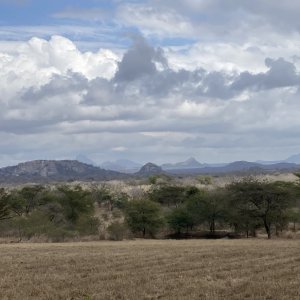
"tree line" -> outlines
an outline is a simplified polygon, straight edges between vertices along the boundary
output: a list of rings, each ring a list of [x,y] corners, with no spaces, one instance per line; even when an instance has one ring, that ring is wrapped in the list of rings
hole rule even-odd
[[[0,235],[18,236],[19,240],[36,236],[48,236],[54,241],[63,240],[68,237],[92,235],[97,236],[104,216],[95,216],[95,210],[98,206],[103,208],[114,217],[108,223],[106,228],[112,239],[122,239],[128,231],[132,236],[153,238],[157,235],[174,237],[195,236],[195,233],[204,232],[210,237],[217,236],[219,231],[226,231],[238,236],[255,237],[258,231],[264,231],[270,239],[274,233],[278,235],[290,225],[295,232],[300,221],[300,207],[299,203],[300,187],[299,183],[260,181],[254,178],[247,178],[232,183],[222,188],[213,188],[200,189],[194,186],[173,185],[169,182],[165,184],[157,184],[153,182],[150,190],[134,198],[121,191],[113,192],[105,185],[96,185],[84,190],[80,185],[72,186],[64,185],[47,187],[38,185],[9,190],[0,188]]]
[[[125,213],[127,222],[132,230],[145,236],[147,232],[151,237],[161,228],[165,225],[179,236],[183,233],[193,232],[200,228],[209,231],[208,236],[213,237],[216,233],[217,228],[220,230],[227,230],[237,235],[256,236],[258,230],[264,229],[269,239],[272,237],[273,232],[278,235],[292,223],[295,231],[297,223],[300,223],[300,210],[299,199],[300,187],[298,183],[260,181],[254,178],[247,178],[232,183],[223,188],[207,189],[199,189],[195,187],[189,187],[162,185],[154,186],[148,194],[147,199],[132,201]]]

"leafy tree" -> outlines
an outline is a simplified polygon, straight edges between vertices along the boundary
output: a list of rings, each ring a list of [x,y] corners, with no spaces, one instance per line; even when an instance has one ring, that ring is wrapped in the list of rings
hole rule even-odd
[[[125,218],[127,223],[129,227],[133,233],[142,233],[142,237],[143,235],[144,239],[147,233],[152,236],[164,225],[164,220],[162,216],[161,209],[160,205],[156,203],[149,200],[133,200],[129,202],[125,210]]]
[[[296,224],[299,223],[300,223],[300,209],[298,208],[292,208],[288,211],[287,216],[288,220],[293,223],[293,231],[296,232]]]
[[[225,206],[224,202],[225,198],[224,190],[221,189],[217,190],[201,192],[196,193],[193,197],[191,197],[187,203],[187,209],[193,218],[195,224],[199,224],[208,223],[209,227],[211,233],[215,233],[216,225],[217,221],[223,221],[225,217]]]
[[[186,197],[185,193],[185,189],[184,187],[168,185],[165,185],[161,186],[156,186],[153,188],[151,190],[148,194],[149,199],[152,201],[157,202],[163,205],[172,206],[178,207],[181,204],[185,201]]]
[[[167,224],[168,222],[170,228],[176,231],[177,234],[180,234],[182,230],[186,230],[188,233],[188,229],[192,227],[194,223],[193,224],[193,219],[191,215],[185,207],[180,207],[172,210],[167,217]]]
[[[245,212],[248,216],[252,216],[252,218],[258,218],[262,221],[269,239],[271,238],[272,233],[271,231],[272,225],[280,224],[281,227],[285,218],[285,214],[290,202],[291,198],[289,187],[285,182],[275,182],[259,181],[253,178],[249,178],[242,181],[230,184],[227,188],[231,193],[232,197],[232,206],[236,207],[241,212]]]
[[[44,204],[44,200],[43,193],[45,192],[45,188],[42,186],[38,185],[36,186],[27,186],[22,188],[22,189],[14,191],[10,196],[9,203],[10,201],[11,210],[18,216],[20,216],[24,214],[27,215],[36,208],[41,205]]]
[[[94,186],[92,190],[92,194],[93,200],[99,204],[100,205],[105,204],[109,207],[109,211],[113,209],[112,204],[112,194],[106,185],[102,184],[104,185],[98,186]]]
[[[118,208],[121,209],[125,208],[129,198],[127,194],[123,192],[114,192],[110,191],[108,187],[104,185],[103,185],[99,187],[98,186],[94,187],[92,191],[92,196],[93,200],[99,204],[97,205],[102,205],[104,204],[110,210],[108,211],[113,211],[114,208]]]
[[[94,210],[94,203],[92,198],[90,192],[83,190],[81,186],[78,185],[72,188],[67,186],[62,186],[58,187],[59,194],[57,199],[63,209],[63,213],[67,220],[74,224],[75,224],[81,215],[88,214],[92,214]]]
[[[75,227],[79,234],[83,236],[86,235],[95,235],[99,233],[99,230],[100,222],[98,218],[93,216],[85,215],[81,215],[83,216],[80,216]]]
[[[251,210],[249,210],[249,203],[242,203],[242,205],[238,205],[233,201],[229,198],[226,202],[227,206],[225,216],[226,221],[230,226],[234,228],[235,233],[245,233],[248,239],[249,235],[256,236],[256,232],[259,228],[263,226],[261,219],[251,213]]]

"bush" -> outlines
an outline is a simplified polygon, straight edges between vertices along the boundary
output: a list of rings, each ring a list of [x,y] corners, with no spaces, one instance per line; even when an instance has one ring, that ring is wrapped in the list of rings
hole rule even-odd
[[[76,225],[76,228],[81,236],[88,235],[97,235],[99,232],[100,221],[97,217],[87,216],[81,216],[78,221]]]
[[[107,230],[109,234],[109,238],[110,240],[119,241],[123,240],[128,230],[125,224],[123,223],[117,222],[113,222],[107,229]]]

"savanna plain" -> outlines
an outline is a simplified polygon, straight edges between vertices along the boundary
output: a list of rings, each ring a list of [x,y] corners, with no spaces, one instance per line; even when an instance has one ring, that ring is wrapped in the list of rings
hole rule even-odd
[[[82,299],[86,300],[95,299],[257,299],[300,299],[300,240],[280,240],[250,239],[228,240],[136,240],[117,242],[107,241],[78,243],[44,243],[0,244],[0,283],[1,299]]]

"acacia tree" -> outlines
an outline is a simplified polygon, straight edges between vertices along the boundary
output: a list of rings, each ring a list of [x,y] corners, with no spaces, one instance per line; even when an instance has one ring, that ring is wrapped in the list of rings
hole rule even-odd
[[[91,214],[94,210],[94,203],[92,198],[90,192],[83,190],[81,186],[78,185],[74,187],[62,186],[58,187],[59,194],[57,196],[57,202],[62,206],[62,210],[65,217],[69,221],[74,225],[82,214]]]
[[[125,219],[128,225],[132,232],[137,233],[142,233],[144,239],[147,233],[152,236],[164,225],[164,220],[161,212],[161,208],[159,204],[148,200],[144,199],[142,200],[133,200],[129,202],[125,210]]]
[[[296,232],[296,224],[299,223],[300,223],[300,208],[293,208],[289,210],[287,216],[288,214],[288,220],[293,223],[293,231]]]
[[[167,216],[167,224],[168,222],[170,228],[176,231],[177,234],[180,234],[182,230],[185,230],[187,234],[189,227],[190,229],[193,225],[193,219],[191,215],[186,208],[187,207],[180,207],[173,209]]]
[[[278,224],[281,226],[285,219],[285,214],[290,202],[291,197],[288,184],[281,182],[275,182],[259,181],[253,178],[248,178],[241,181],[233,183],[227,186],[227,190],[231,193],[231,205],[240,212],[244,211],[248,216],[252,216],[252,218],[259,218],[263,224],[269,239],[271,239],[272,233],[272,226]]]
[[[225,216],[225,208],[224,201],[225,197],[224,190],[220,189],[210,191],[202,191],[193,195],[187,202],[187,209],[193,218],[195,224],[199,225],[205,223],[209,225],[210,232],[214,235],[216,228],[216,223],[224,220]]]
[[[148,194],[149,199],[152,201],[157,202],[163,205],[167,205],[168,207],[173,206],[177,207],[184,202],[186,198],[185,189],[184,187],[169,185],[165,185],[161,186],[154,186]]]
[[[10,196],[9,200],[11,209],[17,216],[27,215],[36,208],[44,204],[45,199],[44,195],[45,189],[43,186],[38,185],[36,186],[26,186],[19,190],[15,190]]]

